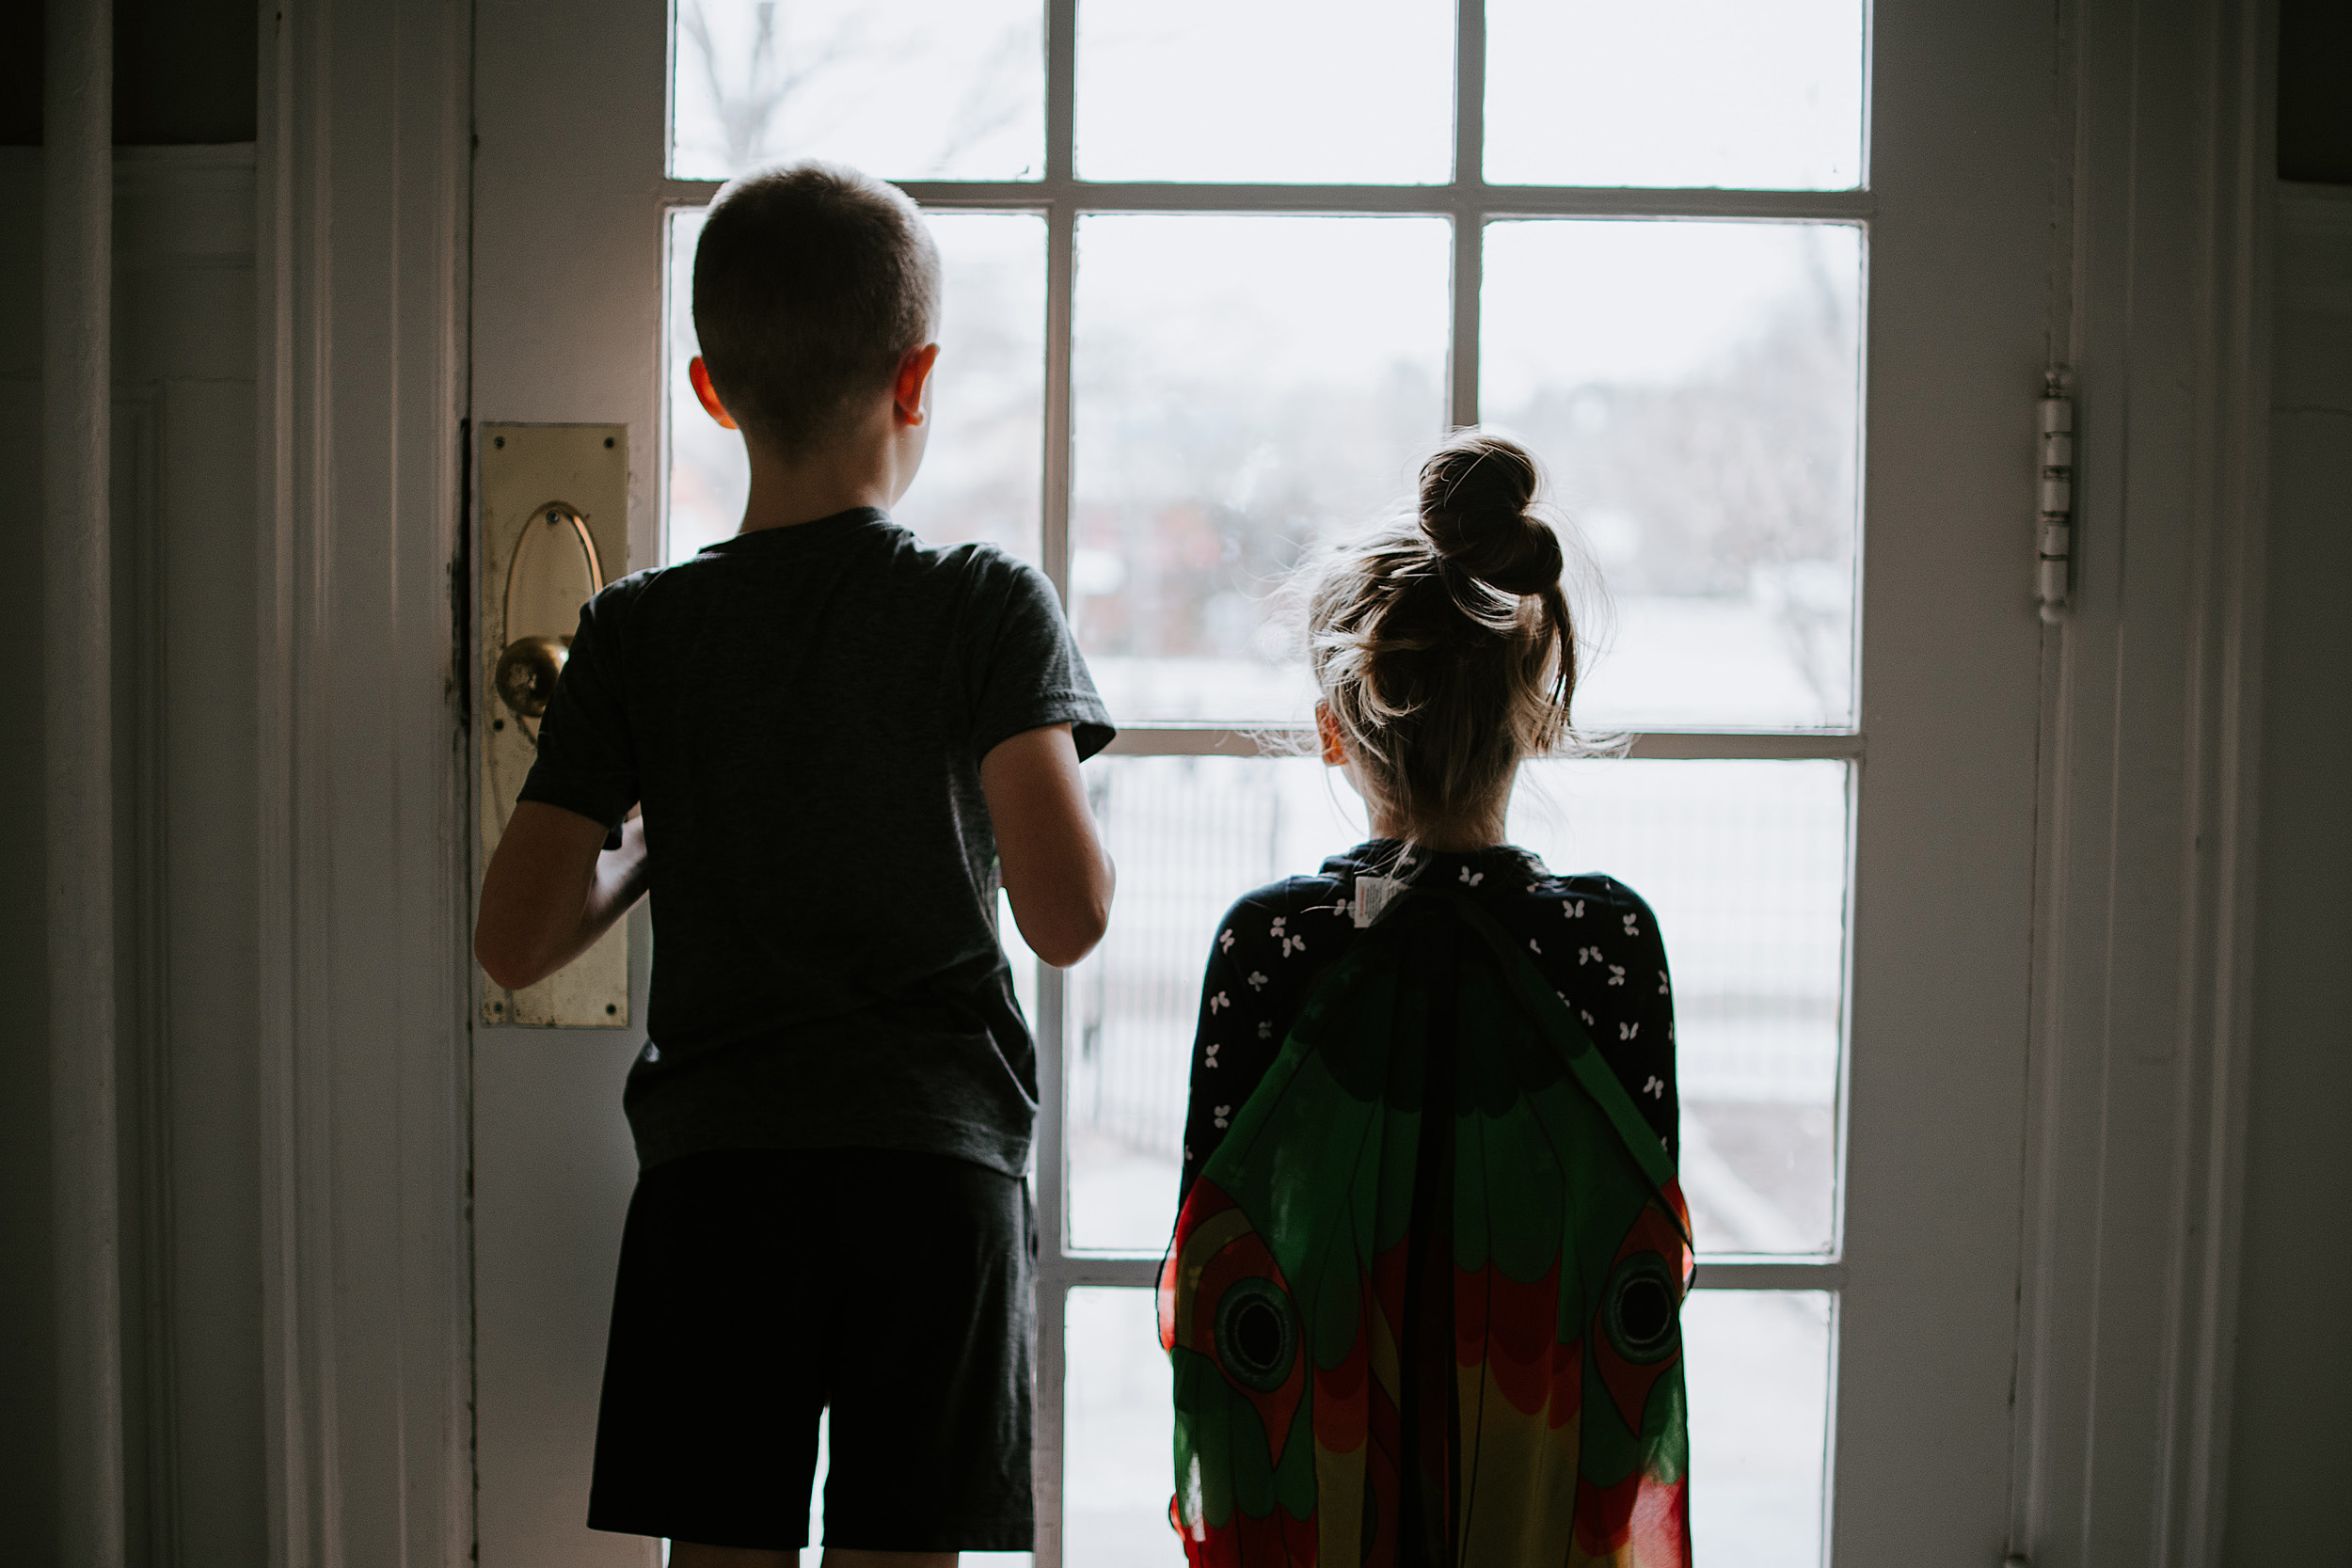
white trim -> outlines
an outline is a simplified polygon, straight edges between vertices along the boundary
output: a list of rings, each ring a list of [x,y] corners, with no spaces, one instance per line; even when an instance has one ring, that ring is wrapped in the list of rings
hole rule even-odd
[[[1485,0],[1456,0],[1454,73],[1454,210],[1448,375],[1449,420],[1455,429],[1476,425],[1479,417],[1481,326],[1486,207],[1477,198],[1484,190],[1486,41]]]
[[[995,182],[906,181],[893,182],[926,208],[978,208],[1038,212],[1067,208],[1079,213],[1168,212],[1445,215],[1470,218],[1573,217],[1697,220],[1861,222],[1876,214],[1877,201],[1868,190],[1748,190],[1702,187],[1635,188],[1494,185],[1476,179],[1420,185],[1226,183],[1159,182],[1099,182],[1052,177],[1040,180]],[[665,205],[687,208],[706,207],[724,186],[723,181],[670,179],[661,182]]]
[[[1866,752],[1865,736],[1851,732],[1696,732],[1661,731],[1598,738],[1587,754],[1597,757],[1690,760],[1765,759],[1777,760],[1825,758],[1858,761]],[[1312,731],[1303,726],[1283,724],[1254,726],[1180,723],[1140,723],[1121,728],[1104,752],[1110,755],[1164,756],[1232,755],[1312,755]]]
[[[1067,972],[1041,961],[1036,964],[1038,1111],[1033,1159],[1038,1249],[1035,1298],[1035,1401],[1032,1414],[1033,1568],[1063,1568],[1067,1354],[1067,1148],[1064,1094],[1069,990]],[[1048,578],[1067,605],[1073,488],[1072,352],[1075,280],[1076,209],[1066,201],[1048,209],[1046,323],[1041,546]],[[1077,0],[1045,0],[1045,160],[1047,180],[1066,186],[1074,168]]]
[[[464,1081],[462,796],[449,575],[456,546],[470,8],[461,0],[399,0],[366,6],[320,0],[263,13],[257,182],[260,972],[264,1377],[269,1558],[274,1568],[465,1563],[471,1546]]]
[[[1787,1291],[1837,1291],[1845,1288],[1847,1268],[1839,1259],[1729,1256],[1708,1256],[1697,1262],[1693,1289],[1710,1290]],[[1040,1258],[1041,1292],[1059,1292],[1077,1288],[1151,1289],[1158,1284],[1163,1259],[1156,1256],[1072,1250],[1057,1258]]]
[[[2058,86],[2074,181],[2055,232],[2054,356],[2075,367],[2083,404],[2074,609],[2045,637],[2033,1038],[2025,1156],[2018,1361],[2011,1436],[2010,1549],[2040,1561],[2136,1560],[2193,1566],[2219,1561],[2226,1481],[2249,1035],[2266,460],[2270,72],[2267,8],[2249,0],[2083,0],[2074,17],[2074,75]]]
[[[105,1568],[124,1561],[126,1521],[118,1128],[115,789],[111,530],[112,10],[98,0],[55,0],[47,7],[43,173],[43,726],[46,908],[59,1561]]]
[[[1695,1266],[1692,1289],[1713,1291],[1842,1291],[1848,1283],[1847,1265],[1835,1259],[1810,1260],[1776,1259],[1702,1258]]]

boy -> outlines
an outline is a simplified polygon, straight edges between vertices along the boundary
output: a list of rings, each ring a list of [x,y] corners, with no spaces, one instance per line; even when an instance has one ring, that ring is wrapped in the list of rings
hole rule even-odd
[[[928,438],[940,264],[917,210],[900,192],[849,169],[804,163],[738,181],[712,206],[695,260],[693,385],[707,410],[745,437],[753,477],[741,531],[680,564],[616,581],[586,605],[514,816],[485,875],[474,946],[491,978],[513,989],[552,974],[658,885],[647,1042],[623,1094],[642,1168],[622,1242],[589,1511],[591,1528],[672,1538],[674,1568],[794,1563],[804,1542],[818,1412],[832,1408],[826,1563],[954,1564],[958,1550],[1030,1550],[1031,1237],[1025,1172],[1037,1097],[1034,1055],[994,927],[998,870],[1024,938],[1048,963],[1073,964],[1101,940],[1114,880],[1087,808],[1077,765],[1111,738],[1109,721],[1043,576],[985,545],[930,550],[885,515],[914,478]]]

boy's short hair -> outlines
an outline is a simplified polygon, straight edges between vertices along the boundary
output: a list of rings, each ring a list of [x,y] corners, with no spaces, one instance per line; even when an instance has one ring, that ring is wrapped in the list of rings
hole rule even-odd
[[[692,283],[692,318],[711,380],[729,412],[748,435],[787,456],[803,455],[833,436],[850,402],[888,387],[905,355],[932,338],[939,306],[941,263],[916,204],[900,191],[854,168],[805,160],[742,177],[723,189],[710,209],[696,248]]]

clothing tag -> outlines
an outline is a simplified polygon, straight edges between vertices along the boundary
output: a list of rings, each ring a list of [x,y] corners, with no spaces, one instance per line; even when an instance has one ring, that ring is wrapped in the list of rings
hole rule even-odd
[[[1354,924],[1359,928],[1369,927],[1376,921],[1392,899],[1410,885],[1406,879],[1365,875],[1357,878],[1354,907],[1352,913]]]

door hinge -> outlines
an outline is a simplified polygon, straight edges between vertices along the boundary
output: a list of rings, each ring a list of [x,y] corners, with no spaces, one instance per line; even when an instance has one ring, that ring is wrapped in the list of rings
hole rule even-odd
[[[2058,624],[2066,608],[2070,585],[2074,424],[2069,372],[2062,366],[2052,366],[2045,373],[2043,392],[2039,404],[2040,470],[2037,580],[2041,620]]]

